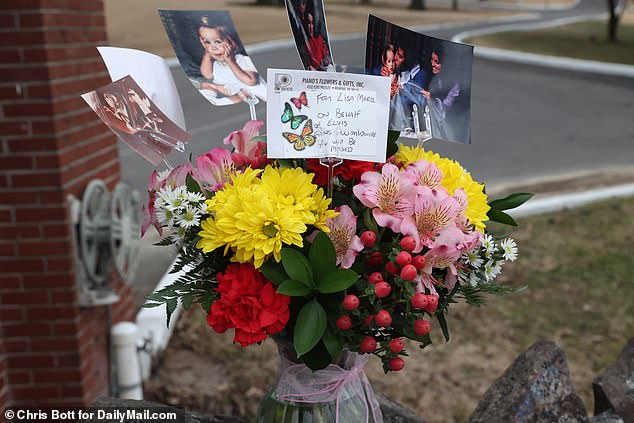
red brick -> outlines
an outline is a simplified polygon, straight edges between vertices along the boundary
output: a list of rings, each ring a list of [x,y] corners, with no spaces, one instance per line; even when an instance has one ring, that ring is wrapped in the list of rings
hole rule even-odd
[[[0,297],[2,304],[9,305],[14,304],[18,305],[25,304],[49,304],[49,298],[48,293],[35,291],[31,291],[29,292],[18,292],[6,293],[0,294]],[[5,335],[7,335],[8,328],[5,326]],[[15,329],[19,331],[19,328]]]
[[[31,339],[30,343],[32,352],[49,351],[61,351],[76,351],[78,344],[76,339],[60,339],[56,337],[52,339]]]
[[[53,333],[55,336],[70,335],[77,333],[78,328],[76,324],[72,323],[55,323],[51,326],[53,326]]]
[[[12,244],[4,243],[0,243],[0,256],[11,257],[9,256],[14,256],[16,255],[16,251],[15,244],[11,243]]]
[[[41,370],[33,373],[33,382],[37,384],[40,383],[55,383],[62,384],[70,382],[77,382],[81,380],[81,373],[76,370]]]
[[[76,292],[72,291],[63,291],[59,292],[52,292],[51,295],[52,303],[60,305],[63,304],[75,304],[77,300]]]
[[[44,44],[47,38],[45,32],[41,30],[36,30],[26,31],[22,30],[20,31],[16,31],[6,32],[0,33],[0,46],[30,45]]]
[[[14,188],[56,187],[61,185],[60,174],[55,172],[46,173],[38,172],[23,174],[15,174],[11,175],[11,183]]]
[[[70,242],[50,241],[41,241],[37,242],[21,242],[19,248],[20,256],[43,255],[54,255],[66,251],[70,249]]]
[[[52,115],[56,112],[52,104],[48,103],[26,103],[24,104],[10,104],[4,106],[4,115],[7,117],[24,117],[45,116]]]
[[[34,9],[38,9],[40,4],[39,0],[20,0],[19,3],[11,1],[0,2],[0,10],[7,10],[11,11],[11,10]]]
[[[16,401],[25,400],[37,400],[43,398],[57,397],[59,393],[58,387],[54,386],[48,386],[48,387],[39,385],[41,386],[21,387],[16,387],[12,388],[12,399]]]
[[[0,135],[20,135],[28,133],[28,125],[26,121],[18,121],[10,122],[2,121],[0,124]],[[2,92],[0,90],[0,95]]]
[[[6,351],[9,353],[26,353],[29,349],[29,341],[26,339],[7,339],[5,343],[6,347]]]
[[[34,204],[38,202],[38,196],[37,192],[19,191],[19,192],[12,191],[14,192],[0,192],[0,204],[7,204],[5,205],[14,204]]]
[[[15,211],[16,217],[16,221],[21,222],[31,222],[54,221],[64,221],[66,218],[66,207],[59,206],[57,207],[49,207],[27,208],[17,208]]]
[[[55,151],[57,148],[57,141],[55,138],[45,137],[39,138],[13,139],[8,140],[9,151],[12,153],[34,152],[41,151]]]
[[[24,91],[22,88],[22,84],[14,84],[16,83],[7,85],[0,86],[0,100],[4,101],[21,99],[24,98]]]
[[[7,322],[14,321],[18,322],[23,320],[24,316],[22,308],[5,308],[0,309],[0,316],[2,321],[6,324]],[[10,341],[6,340],[7,346]]]
[[[46,169],[59,169],[60,165],[59,155],[39,155],[35,157],[36,164],[36,168],[41,170]]]
[[[63,397],[70,396],[75,396],[80,397],[78,396],[83,396],[84,391],[83,387],[79,386],[75,387],[62,386],[61,389],[61,394]]]
[[[55,62],[47,68],[48,74],[48,78],[51,80],[55,80],[63,78],[77,78],[77,76],[81,74],[82,80],[99,80],[100,78],[107,77],[107,72],[102,60],[97,56],[95,56],[97,50],[94,50],[91,59],[87,59],[80,62],[69,63],[65,62]],[[105,84],[112,82],[106,78],[107,83],[93,86],[93,89]]]
[[[7,14],[3,13],[1,14],[0,15],[0,28],[7,29],[16,27],[16,20],[14,15],[12,14]]]
[[[44,14],[23,14],[19,16],[20,27],[38,27],[43,26],[48,28],[53,27],[75,28],[78,27],[91,27],[95,26],[99,27],[103,27],[105,23],[103,16],[74,13],[57,13],[52,12]]]
[[[56,355],[56,363],[55,368],[65,367],[80,367],[80,359],[79,355],[75,353],[71,355]]]
[[[4,329],[4,335],[7,337],[28,337],[47,336],[51,335],[51,328],[49,324],[35,323],[30,324],[28,323],[21,323],[19,324],[5,324]]]
[[[69,319],[75,318],[79,314],[79,310],[75,307],[61,307],[58,306],[54,307],[30,307],[26,309],[26,316],[29,321],[41,321]]]
[[[20,63],[22,59],[21,52],[17,49],[12,49],[8,50],[4,49],[0,51],[0,63],[5,63],[9,64]],[[2,15],[0,15],[0,29],[2,26]],[[1,99],[6,100],[5,97]]]
[[[0,275],[0,290],[18,289],[22,286],[21,281],[21,277],[17,276],[12,276]]]
[[[0,209],[0,223],[9,222],[13,222],[13,215],[11,211],[12,210],[8,210]]]
[[[0,81],[5,83],[14,82],[23,84],[28,81],[39,81],[46,82],[48,77],[46,69],[41,66],[36,67],[32,65],[31,66],[21,65],[23,66],[7,68],[9,67],[0,68]]]
[[[7,239],[20,239],[37,238],[41,237],[40,227],[36,225],[31,224],[23,225],[18,225],[14,224],[10,226],[0,225],[0,233]]]
[[[46,261],[46,269],[49,271],[65,271],[69,270],[74,269],[74,262],[72,258],[68,257],[69,258],[48,258]]]
[[[94,112],[88,105],[84,103],[84,107],[80,110],[75,113],[69,114],[65,116],[59,117],[55,120],[55,130],[59,133],[71,130],[72,132],[76,131],[76,128],[88,124],[93,124],[97,118]]]
[[[91,159],[82,162],[64,171],[62,175],[62,183],[66,183],[84,175],[88,176],[89,175],[100,167],[109,162],[115,163],[118,159],[118,149],[116,145],[112,145],[111,147],[101,150],[99,155]]]
[[[41,355],[25,355],[10,357],[8,357],[8,364],[9,368],[16,369],[47,368],[52,368],[55,364],[55,358],[51,355]]]
[[[69,236],[69,228],[67,224],[45,224],[43,227],[43,236],[47,238],[64,237]],[[51,195],[46,202],[61,201]]]
[[[36,276],[30,275],[23,276],[23,285],[26,290],[39,289],[47,289],[62,287],[74,287],[74,276],[70,273],[63,275],[49,275],[45,274]]]
[[[8,380],[11,385],[15,385],[26,384],[30,383],[32,381],[31,376],[31,372],[27,371],[10,371],[8,374]]]
[[[21,169],[29,169],[33,168],[33,162],[31,157],[25,156],[5,156],[0,158],[0,169],[6,170]]]
[[[49,62],[69,60],[78,60],[91,58],[95,58],[95,45],[83,47],[78,46],[71,48],[66,48],[62,46],[47,46],[47,48],[42,48],[42,46],[24,47],[23,52],[25,61],[30,62]]]
[[[20,273],[29,273],[40,272],[44,270],[43,260],[39,259],[12,259],[8,260],[0,259],[0,272],[13,273],[13,272]]]

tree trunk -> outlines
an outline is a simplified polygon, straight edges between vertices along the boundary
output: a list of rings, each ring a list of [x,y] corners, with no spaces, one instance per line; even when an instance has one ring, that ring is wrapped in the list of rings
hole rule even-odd
[[[416,10],[424,10],[426,9],[424,0],[412,0],[410,4],[409,9]]]
[[[361,4],[364,5],[369,5],[371,4],[371,0],[361,0]]]
[[[612,42],[617,41],[617,30],[619,18],[616,9],[617,4],[616,3],[617,0],[607,0],[608,7],[609,11],[608,28],[608,40]]]
[[[458,0],[452,0],[452,11],[457,11],[458,9]]]

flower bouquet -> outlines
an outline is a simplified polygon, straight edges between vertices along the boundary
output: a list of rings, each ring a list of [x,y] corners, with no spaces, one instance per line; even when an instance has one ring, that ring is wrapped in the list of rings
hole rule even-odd
[[[218,333],[233,329],[235,342],[245,347],[272,338],[277,341],[281,356],[280,376],[261,404],[258,421],[300,421],[309,414],[312,421],[382,421],[380,411],[362,369],[370,354],[381,359],[385,372],[403,370],[408,347],[430,345],[430,321],[436,318],[445,339],[449,340],[447,313],[451,304],[461,299],[480,307],[485,293],[500,295],[514,290],[494,282],[504,263],[517,258],[517,248],[513,239],[496,240],[485,232],[488,220],[515,226],[513,219],[503,211],[526,202],[532,195],[522,193],[489,202],[483,185],[475,182],[460,164],[418,147],[397,146],[398,132],[389,132],[386,164],[345,160],[329,172],[318,160],[267,160],[265,137],[258,134],[263,122],[252,121],[223,140],[233,151],[217,148],[188,164],[151,176],[144,231],[152,224],[163,236],[160,245],[177,244],[180,253],[171,272],[183,273],[173,284],[149,296],[145,308],[166,304],[168,321],[179,302],[187,309],[198,302],[207,313],[207,323]],[[332,198],[323,194],[330,183]]]

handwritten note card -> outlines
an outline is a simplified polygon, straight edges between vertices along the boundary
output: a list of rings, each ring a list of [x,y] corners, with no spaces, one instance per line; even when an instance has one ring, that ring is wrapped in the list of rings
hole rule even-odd
[[[363,75],[278,69],[268,69],[267,138],[267,155],[271,158],[308,158],[331,157],[378,162],[385,162],[388,120],[389,114],[389,93],[390,79],[386,77]]]

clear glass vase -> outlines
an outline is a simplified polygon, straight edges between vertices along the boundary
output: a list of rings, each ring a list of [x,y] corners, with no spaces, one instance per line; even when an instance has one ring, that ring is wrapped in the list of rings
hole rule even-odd
[[[382,423],[383,421],[378,402],[362,368],[368,360],[367,356],[344,350],[336,362],[323,369],[314,372],[297,360],[290,342],[276,339],[280,359],[276,381],[266,392],[259,406],[255,423]]]

